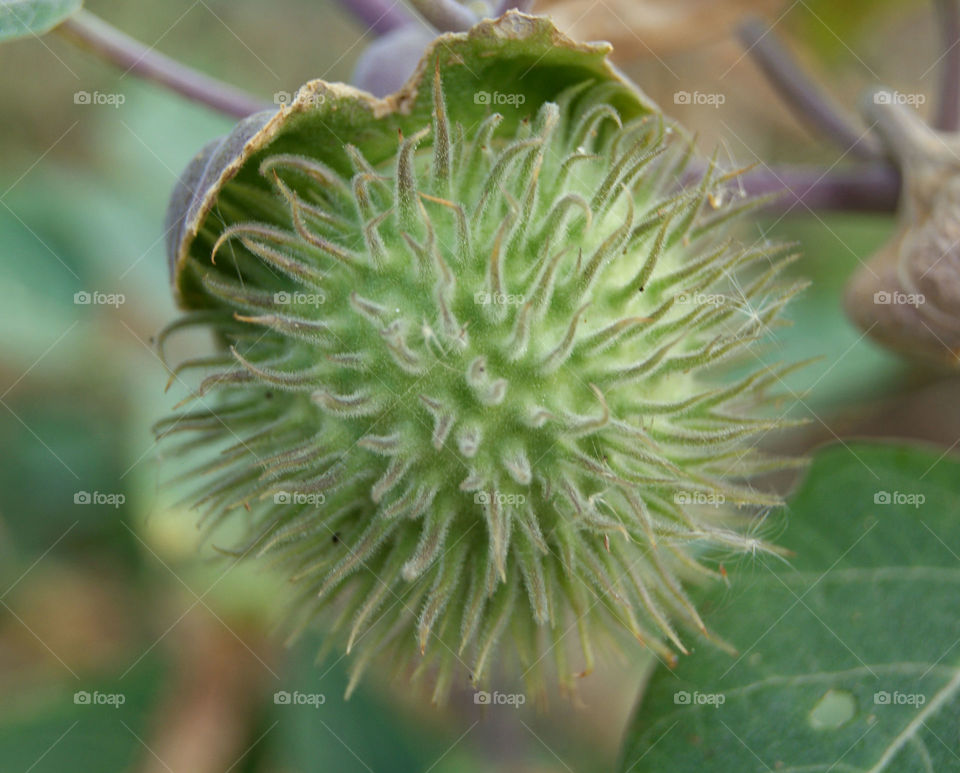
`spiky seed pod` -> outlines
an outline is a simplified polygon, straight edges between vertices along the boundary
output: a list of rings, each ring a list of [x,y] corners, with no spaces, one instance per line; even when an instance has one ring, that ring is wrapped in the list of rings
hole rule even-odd
[[[545,21],[512,13],[465,34],[441,37],[408,89],[385,106],[358,92],[317,82],[302,89],[294,108],[257,130],[257,119],[196,162],[185,178],[198,192],[175,199],[173,250],[180,298],[197,311],[174,326],[197,323],[215,329],[230,364],[206,375],[194,396],[211,396],[213,407],[176,414],[161,424],[160,433],[190,430],[189,446],[225,446],[207,466],[198,501],[215,520],[241,505],[250,510],[250,542],[241,550],[274,555],[297,581],[307,619],[319,618],[356,657],[353,683],[375,652],[387,650],[437,676],[435,697],[442,698],[453,678],[485,679],[499,640],[511,635],[529,680],[540,680],[547,653],[564,683],[571,675],[562,640],[576,626],[587,672],[593,667],[593,632],[626,630],[666,659],[686,650],[680,631],[706,632],[678,577],[711,568],[701,560],[709,549],[737,552],[767,548],[750,530],[755,515],[779,501],[750,487],[749,476],[779,463],[754,451],[755,438],[783,423],[763,418],[757,408],[784,370],[762,370],[728,383],[715,372],[763,336],[798,285],[777,279],[787,260],[781,246],[739,244],[723,235],[744,202],[720,203],[728,181],[711,169],[696,188],[675,188],[692,152],[673,127],[604,63],[604,47],[575,47]],[[472,93],[510,72],[527,73],[502,115]],[[341,138],[337,119],[363,124]]]

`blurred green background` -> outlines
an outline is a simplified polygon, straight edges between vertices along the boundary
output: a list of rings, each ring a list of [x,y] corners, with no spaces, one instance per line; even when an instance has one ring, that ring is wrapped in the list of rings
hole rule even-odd
[[[636,652],[601,664],[576,702],[554,697],[547,712],[529,706],[481,711],[464,690],[441,712],[404,685],[373,672],[347,702],[343,663],[336,658],[315,664],[318,639],[312,633],[288,648],[276,626],[283,587],[269,572],[196,548],[195,516],[164,494],[163,482],[176,473],[176,460],[164,459],[149,429],[177,400],[163,391],[167,376],[150,340],[175,314],[165,266],[162,225],[167,198],[179,172],[205,141],[228,130],[233,122],[141,82],[51,36],[0,47],[0,652],[0,771],[409,771],[597,771],[610,766],[646,663]],[[894,222],[887,216],[823,216],[795,211],[788,218],[763,218],[744,236],[799,240],[805,256],[796,269],[815,283],[789,313],[795,324],[771,340],[771,356],[782,359],[823,356],[790,384],[794,390],[814,388],[795,409],[812,424],[772,443],[802,449],[838,437],[869,435],[917,437],[947,446],[960,434],[960,419],[948,408],[958,382],[912,371],[862,337],[844,318],[838,300],[847,276],[890,235]],[[93,1],[87,7],[133,36],[192,65],[269,99],[314,77],[347,81],[370,35],[330,0],[168,0],[164,3]],[[647,41],[648,53],[620,61],[650,95],[693,129],[705,151],[719,143],[726,162],[803,161],[830,166],[839,155],[797,126],[729,36],[689,50],[656,56],[656,41]],[[853,104],[859,89],[878,81],[932,95],[937,74],[930,61],[938,40],[928,5],[903,2],[837,4],[824,0],[792,6],[777,28],[843,104]],[[671,94],[679,88],[726,93],[722,107],[673,105]],[[78,90],[125,95],[121,106],[74,104]],[[319,707],[277,704],[277,691],[324,695]],[[81,292],[123,295],[117,306],[74,302]],[[124,499],[122,504],[82,504],[84,492]],[[172,357],[207,346],[198,339]]]

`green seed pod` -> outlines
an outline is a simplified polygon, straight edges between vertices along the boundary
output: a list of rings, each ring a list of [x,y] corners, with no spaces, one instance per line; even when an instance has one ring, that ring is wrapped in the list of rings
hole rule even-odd
[[[709,555],[768,549],[752,529],[778,498],[754,490],[749,476],[785,463],[755,451],[756,438],[785,422],[763,418],[761,405],[788,367],[765,369],[724,381],[718,366],[739,360],[758,362],[749,350],[800,286],[778,279],[787,259],[780,245],[741,245],[726,235],[728,225],[750,202],[722,201],[731,183],[711,167],[698,186],[677,188],[693,152],[681,133],[605,61],[608,45],[574,45],[542,18],[513,13],[434,43],[408,87],[384,101],[342,85],[311,82],[277,116],[251,118],[226,139],[207,148],[188,169],[171,206],[171,257],[179,301],[191,312],[171,328],[194,324],[214,329],[223,348],[195,393],[211,406],[175,414],[158,431],[189,430],[188,447],[208,456],[199,502],[217,519],[247,508],[251,551],[276,556],[301,590],[304,614],[356,655],[352,685],[375,653],[385,651],[434,679],[439,700],[454,680],[484,680],[500,639],[510,636],[528,679],[538,684],[549,661],[563,684],[571,677],[562,640],[577,628],[587,672],[593,667],[593,633],[627,631],[667,660],[686,650],[680,631],[696,636],[706,631],[679,578],[709,569]]]

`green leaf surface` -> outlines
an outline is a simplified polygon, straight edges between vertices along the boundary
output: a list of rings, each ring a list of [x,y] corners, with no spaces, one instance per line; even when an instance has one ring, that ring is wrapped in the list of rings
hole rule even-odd
[[[82,0],[0,0],[0,42],[25,37],[44,34],[73,14],[82,7]]]
[[[344,664],[331,660],[318,667],[316,656],[319,641],[309,636],[292,648],[276,690],[324,695],[325,701],[320,705],[284,705],[271,701],[264,721],[267,727],[275,724],[275,728],[263,741],[268,770],[310,771],[315,770],[360,773],[371,770],[395,773],[421,773],[437,762],[431,773],[447,773],[455,768],[445,765],[444,752],[449,746],[439,714],[424,723],[385,699],[382,692],[365,685],[349,700],[342,698],[349,678]]]
[[[863,443],[828,447],[818,453],[806,478],[789,502],[789,527],[777,540],[797,553],[788,564],[764,555],[731,571],[731,589],[710,590],[706,623],[737,648],[737,655],[702,648],[673,671],[661,669],[654,674],[626,734],[621,769],[638,773],[729,771],[872,773],[948,773],[960,770],[960,614],[960,461],[936,451]]]
[[[91,682],[84,678],[75,682],[68,674],[64,683],[26,691],[6,690],[0,710],[0,770],[36,773],[98,773],[139,770],[149,754],[140,740],[148,735],[150,718],[164,685],[165,669],[157,660],[149,656],[125,681],[117,678]],[[100,696],[111,696],[105,703]]]

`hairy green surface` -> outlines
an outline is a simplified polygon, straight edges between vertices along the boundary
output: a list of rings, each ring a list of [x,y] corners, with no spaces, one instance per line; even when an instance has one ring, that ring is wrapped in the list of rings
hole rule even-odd
[[[960,706],[960,622],[956,614],[960,495],[960,461],[937,450],[860,443],[823,449],[815,458],[802,486],[789,498],[790,522],[781,542],[797,554],[788,564],[768,559],[730,573],[734,594],[709,593],[703,600],[707,622],[740,650],[735,656],[707,649],[671,673],[661,669],[652,679],[625,739],[622,769],[642,773],[666,770],[818,771],[922,773],[959,771],[956,716]]]
[[[767,549],[752,530],[776,499],[749,486],[750,475],[784,464],[754,451],[754,438],[780,425],[756,410],[787,368],[764,370],[729,384],[716,377],[716,366],[748,353],[799,285],[777,280],[787,260],[776,244],[740,245],[723,234],[745,203],[729,200],[727,180],[710,170],[699,185],[678,190],[691,150],[656,112],[621,115],[622,83],[577,79],[550,99],[523,104],[522,121],[489,110],[470,123],[435,68],[422,84],[433,105],[428,123],[392,136],[392,156],[372,159],[352,143],[258,154],[258,171],[271,190],[235,181],[216,202],[224,221],[207,220],[179,268],[178,285],[200,310],[172,326],[210,325],[224,344],[223,355],[180,367],[215,367],[196,393],[211,406],[173,415],[160,432],[193,431],[187,447],[227,446],[196,472],[207,475],[197,499],[215,521],[242,505],[249,509],[250,549],[282,561],[301,590],[304,620],[319,618],[356,656],[354,681],[375,653],[386,650],[435,678],[435,697],[442,698],[453,679],[482,682],[500,638],[509,635],[530,685],[540,685],[550,662],[562,684],[573,675],[563,638],[577,630],[585,672],[593,668],[593,632],[628,632],[668,661],[687,649],[677,625],[693,636],[707,633],[678,578],[690,574],[716,575],[703,556]]]

